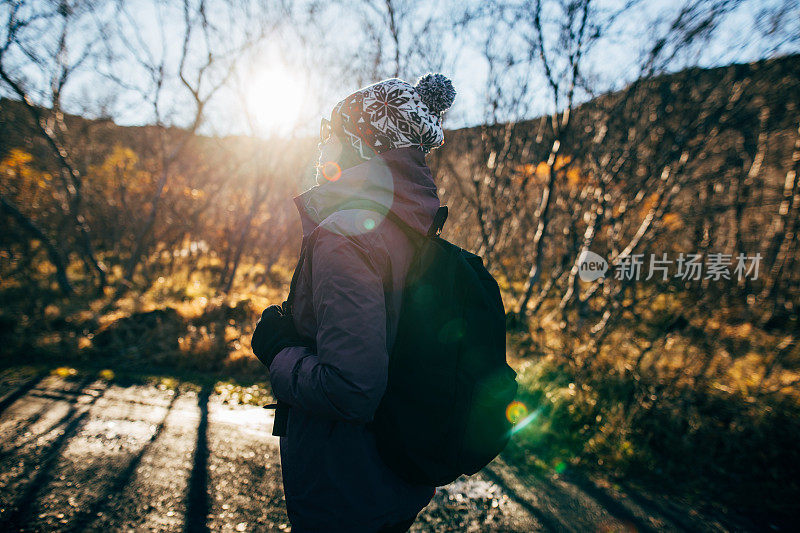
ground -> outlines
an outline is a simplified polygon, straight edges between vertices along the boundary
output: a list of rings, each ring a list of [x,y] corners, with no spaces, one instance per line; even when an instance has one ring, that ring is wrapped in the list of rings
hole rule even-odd
[[[42,373],[6,383],[0,391],[0,531],[290,531],[282,491],[278,439],[271,435],[272,412],[255,406],[228,405],[208,388],[187,386],[179,382],[125,383],[87,377]],[[687,508],[587,478],[525,476],[498,458],[481,472],[441,488],[411,528],[414,532],[443,531],[725,531],[738,528],[721,519],[702,515]]]

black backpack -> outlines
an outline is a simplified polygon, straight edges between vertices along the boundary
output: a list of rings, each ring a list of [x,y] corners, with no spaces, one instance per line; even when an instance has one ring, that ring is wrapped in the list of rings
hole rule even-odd
[[[380,213],[399,226],[415,244],[416,250],[407,275],[395,343],[390,357],[387,388],[373,419],[368,425],[374,433],[379,454],[387,465],[400,477],[412,483],[434,486],[446,485],[463,474],[470,475],[480,470],[502,451],[509,439],[512,426],[505,413],[517,392],[516,372],[506,363],[505,314],[498,284],[484,266],[482,258],[438,237],[448,213],[446,206],[441,206],[427,235],[420,234],[381,204],[363,199],[347,201],[335,209],[369,209]],[[287,310],[291,311],[292,293],[290,289]]]

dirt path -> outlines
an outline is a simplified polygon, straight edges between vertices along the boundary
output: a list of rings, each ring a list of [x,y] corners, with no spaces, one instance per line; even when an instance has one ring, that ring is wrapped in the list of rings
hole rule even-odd
[[[35,376],[0,392],[0,531],[289,531],[282,490],[277,438],[271,435],[272,413],[257,407],[228,407],[207,390],[194,391],[184,387],[171,388],[146,385],[120,386],[91,378],[66,380],[53,375]],[[476,476],[464,478],[438,490],[433,502],[421,513],[411,531],[723,531],[731,529],[721,522],[636,495],[627,494],[587,481],[525,478],[498,459]]]

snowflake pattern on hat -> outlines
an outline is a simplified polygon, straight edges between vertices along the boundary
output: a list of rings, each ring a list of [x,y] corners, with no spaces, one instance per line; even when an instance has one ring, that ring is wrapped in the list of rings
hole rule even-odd
[[[367,160],[375,155],[392,149],[410,146],[416,146],[426,153],[444,144],[444,136],[441,113],[437,114],[432,113],[415,88],[406,82],[397,78],[390,78],[361,89],[339,102],[334,108],[331,118],[332,127],[343,139],[347,139],[361,158]]]

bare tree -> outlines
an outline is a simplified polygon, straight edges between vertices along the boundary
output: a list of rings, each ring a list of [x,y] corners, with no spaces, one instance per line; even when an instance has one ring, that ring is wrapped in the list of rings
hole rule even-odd
[[[0,208],[13,219],[34,238],[40,241],[46,249],[48,257],[56,269],[56,278],[60,288],[64,294],[68,296],[73,293],[73,288],[66,274],[66,263],[62,253],[49,237],[31,219],[27,217],[9,200],[0,195]]]
[[[92,242],[92,233],[83,212],[83,195],[84,177],[74,161],[64,138],[66,131],[61,108],[63,92],[71,78],[95,53],[98,41],[88,38],[75,52],[70,48],[75,42],[75,33],[80,31],[79,24],[92,15],[93,2],[73,2],[61,1],[46,5],[30,2],[13,2],[7,9],[2,46],[0,50],[0,79],[25,106],[31,115],[37,134],[42,138],[57,164],[64,198],[64,207],[77,231],[82,259],[97,276],[100,288],[106,286],[106,267],[98,258]],[[26,75],[47,80],[47,88],[35,86],[25,79]],[[54,39],[48,39],[54,25],[58,29]],[[42,95],[38,102],[35,98],[34,93]],[[36,227],[33,222],[29,221],[28,227]]]
[[[127,262],[124,276],[128,282],[132,281],[139,262],[152,243],[151,232],[158,216],[163,193],[171,174],[173,166],[204,121],[206,108],[209,102],[230,79],[242,55],[266,36],[267,28],[261,25],[256,32],[243,32],[240,38],[231,42],[228,27],[211,18],[209,10],[226,6],[210,6],[206,1],[194,2],[183,0],[182,5],[182,40],[178,65],[173,74],[179,79],[181,88],[188,94],[192,111],[188,119],[188,127],[180,129],[176,138],[168,133],[167,117],[172,109],[163,109],[166,97],[164,93],[170,71],[170,58],[165,54],[155,61],[135,29],[135,39],[124,41],[144,71],[150,75],[143,98],[151,104],[155,124],[159,131],[157,143],[160,161],[159,176],[150,201],[150,208],[135,239],[133,250]],[[122,14],[128,7],[120,2],[118,9]],[[162,12],[163,17],[170,16]]]
[[[303,13],[297,13],[297,32],[310,49],[319,50],[319,69],[331,73],[331,91],[352,90],[352,84],[361,87],[388,77],[397,77],[413,82],[416,77],[431,71],[452,69],[453,64],[445,46],[445,37],[453,31],[445,16],[458,8],[458,3],[432,6],[409,0],[338,0],[334,2],[310,2]],[[320,39],[319,36],[340,30],[344,23],[355,25],[354,41],[343,40],[337,45],[338,40]]]

